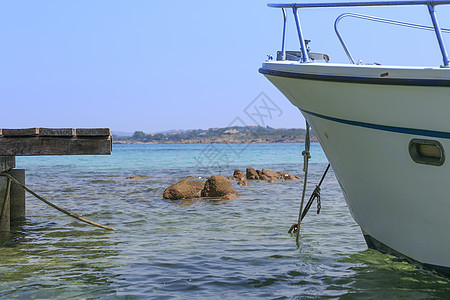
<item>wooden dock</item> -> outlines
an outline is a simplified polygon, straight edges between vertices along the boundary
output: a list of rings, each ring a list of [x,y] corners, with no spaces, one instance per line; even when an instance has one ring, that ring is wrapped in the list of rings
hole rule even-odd
[[[67,155],[107,155],[111,154],[112,148],[112,136],[110,128],[80,128],[76,129],[68,128],[61,128],[57,129],[49,128],[28,128],[24,129],[0,129],[0,173],[7,173],[13,176],[21,182],[21,184],[25,184],[25,170],[19,170],[15,169],[15,156]],[[0,232],[10,231],[10,220],[19,219],[25,217],[25,191],[12,183],[10,188],[8,188],[8,182],[6,177],[0,176]]]
[[[0,156],[25,156],[48,155],[87,155],[110,154],[112,141],[111,132],[109,128],[81,129],[64,128],[60,129],[40,128],[29,128],[25,129],[0,129]]]

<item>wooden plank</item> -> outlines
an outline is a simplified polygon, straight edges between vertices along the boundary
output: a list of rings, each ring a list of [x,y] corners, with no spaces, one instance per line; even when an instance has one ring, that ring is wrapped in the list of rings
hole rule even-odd
[[[62,128],[58,129],[50,128],[30,128],[26,129],[1,129],[3,135],[0,135],[0,156],[11,156],[13,160],[4,158],[2,167],[5,170],[15,167],[15,161],[14,156],[56,155],[106,155],[111,154],[112,148],[112,137],[110,128],[84,128],[80,129]]]
[[[75,129],[69,128],[57,128],[59,129],[51,128],[39,128],[39,136],[58,137],[73,137],[75,134]]]
[[[37,136],[39,133],[39,129],[37,128],[25,128],[21,129],[2,129],[2,136],[5,137],[20,137],[33,136]]]
[[[112,146],[112,139],[110,136],[104,137],[91,137],[85,138],[75,137],[71,138],[63,137],[37,137],[26,137],[4,138],[0,138],[0,155],[30,156],[45,155],[106,155],[111,154]]]
[[[76,135],[79,137],[89,137],[100,136],[104,137],[107,136],[111,136],[111,130],[108,128],[77,128],[76,131]]]
[[[0,156],[0,173],[3,172],[7,171],[11,169],[15,168],[15,156]]]

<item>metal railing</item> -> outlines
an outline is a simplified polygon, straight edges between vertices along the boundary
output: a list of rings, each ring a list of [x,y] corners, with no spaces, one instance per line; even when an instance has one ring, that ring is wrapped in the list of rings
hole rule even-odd
[[[377,22],[406,27],[425,30],[434,31],[434,27],[421,25],[417,24],[402,22],[394,20],[380,18],[372,16],[353,13],[346,13],[339,15],[335,21],[334,26],[335,32],[341,44],[351,63],[355,65],[355,62],[347,47],[344,42],[340,33],[339,34],[338,25],[343,18],[350,17],[367,20]],[[441,32],[450,33],[450,29],[441,28]]]
[[[411,0],[409,1],[385,1],[363,2],[322,3],[300,3],[278,4],[268,4],[269,7],[278,8],[282,8],[284,22],[283,25],[282,48],[282,59],[286,57],[285,43],[286,37],[286,32],[287,18],[286,9],[291,8],[293,12],[300,44],[301,55],[300,62],[309,62],[310,59],[307,53],[307,49],[305,41],[303,37],[302,28],[298,14],[298,9],[301,8],[338,7],[362,7],[385,6],[400,6],[423,5],[427,5],[433,26],[433,27],[385,19],[369,16],[349,13],[338,16],[335,22],[335,31],[351,63],[355,63],[342,38],[337,29],[337,26],[340,20],[345,17],[352,17],[401,26],[426,30],[430,30],[435,32],[442,56],[444,67],[449,67],[449,60],[446,48],[442,36],[442,32],[449,33],[450,29],[442,29],[439,25],[434,7],[440,5],[450,4],[450,0],[436,0],[432,1],[420,0]]]

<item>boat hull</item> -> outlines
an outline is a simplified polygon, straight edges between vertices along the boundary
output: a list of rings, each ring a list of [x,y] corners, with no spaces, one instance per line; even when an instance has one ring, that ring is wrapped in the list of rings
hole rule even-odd
[[[416,163],[409,154],[409,145],[413,139],[425,139],[439,142],[448,154],[450,150],[450,89],[446,77],[450,74],[445,70],[430,80],[423,80],[430,70],[406,70],[398,68],[361,67],[355,70],[323,65],[291,63],[271,63],[267,62],[260,71],[300,110],[315,132],[333,168],[353,218],[361,228],[369,247],[391,249],[397,253],[450,274],[450,166],[448,160],[439,166]],[[379,74],[398,75],[389,82]]]

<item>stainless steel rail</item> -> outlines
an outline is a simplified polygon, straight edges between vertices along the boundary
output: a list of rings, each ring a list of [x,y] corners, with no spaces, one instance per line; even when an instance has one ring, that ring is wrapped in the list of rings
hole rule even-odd
[[[416,0],[411,0],[407,1],[381,1],[359,2],[347,2],[337,3],[333,2],[327,3],[297,3],[275,4],[268,4],[269,7],[278,8],[282,9],[284,18],[282,42],[282,58],[286,57],[285,43],[286,35],[286,25],[287,21],[286,14],[286,8],[292,8],[300,43],[300,48],[302,55],[300,61],[303,62],[310,62],[309,58],[307,54],[307,48],[303,36],[301,23],[298,14],[298,8],[304,8],[357,7],[390,6],[401,6],[422,5],[426,5],[428,10],[434,27],[430,27],[414,24],[384,19],[368,16],[363,17],[363,19],[403,26],[414,28],[430,30],[434,30],[436,35],[442,56],[444,67],[449,67],[449,59],[442,35],[442,31],[449,32],[445,29],[441,30],[437,18],[435,10],[435,6],[440,5],[450,4],[450,0],[436,0],[432,1]],[[352,63],[355,63],[338,32],[336,31],[346,53]],[[339,16],[335,23],[335,31],[337,24],[346,14]]]
[[[345,2],[313,3],[296,3],[276,4],[272,3],[267,5],[270,7],[277,8],[307,8],[330,7],[343,7],[378,6],[388,6],[411,5],[431,5],[433,6],[445,4],[450,4],[449,0],[414,0],[408,1],[379,1],[357,2]]]
[[[349,59],[352,64],[356,64],[346,45],[343,40],[342,36],[339,32],[338,27],[339,23],[343,18],[350,17],[367,20],[372,21],[389,24],[418,29],[426,30],[430,31],[434,31],[434,27],[421,25],[417,24],[397,21],[395,20],[380,18],[372,16],[353,13],[345,13],[338,16],[335,21],[334,26],[335,32],[341,44]],[[450,29],[441,28],[441,31],[445,33],[450,33]]]

